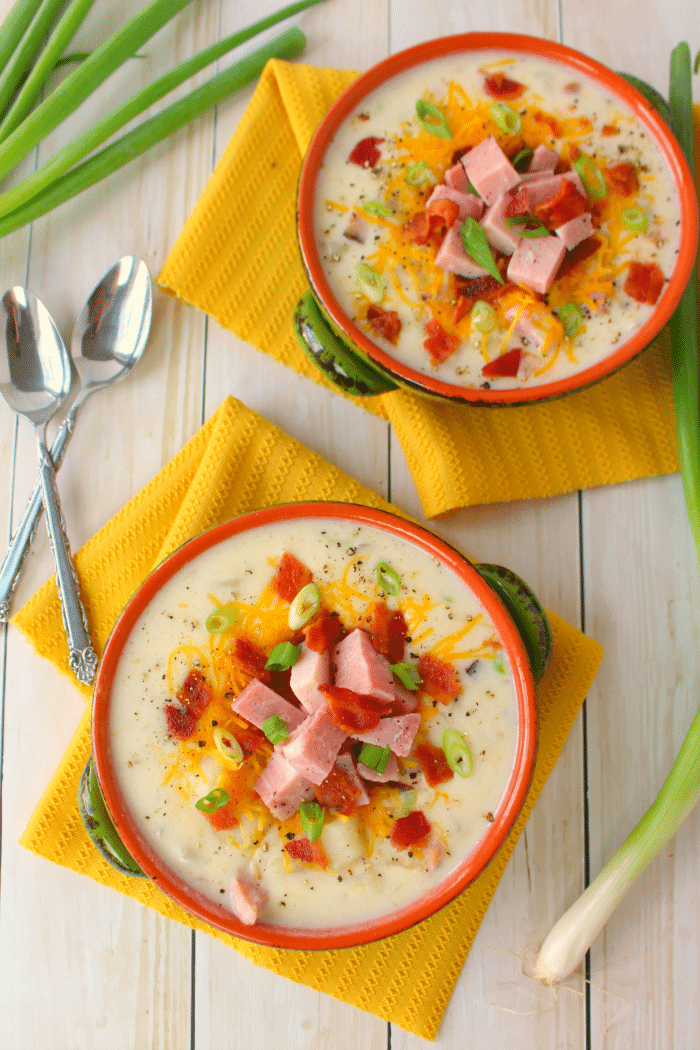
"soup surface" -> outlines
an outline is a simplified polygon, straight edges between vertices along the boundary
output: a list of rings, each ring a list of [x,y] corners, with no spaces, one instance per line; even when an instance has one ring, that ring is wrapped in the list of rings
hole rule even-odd
[[[138,620],[119,659],[110,708],[112,762],[129,810],[143,838],[177,876],[222,908],[234,909],[243,921],[316,928],[348,925],[382,915],[418,897],[452,870],[479,843],[497,810],[513,768],[517,728],[516,696],[510,662],[490,616],[464,582],[426,553],[373,527],[323,518],[259,527],[224,541],[197,557],[166,583]],[[273,649],[279,664],[270,669]]]
[[[583,75],[561,65],[526,56],[476,52],[430,61],[395,76],[369,95],[335,135],[325,155],[316,185],[315,226],[318,249],[331,289],[343,310],[380,348],[413,370],[461,387],[508,388],[552,383],[592,366],[626,341],[647,320],[673,271],[679,242],[678,199],[663,155],[641,123],[617,98],[610,96]]]

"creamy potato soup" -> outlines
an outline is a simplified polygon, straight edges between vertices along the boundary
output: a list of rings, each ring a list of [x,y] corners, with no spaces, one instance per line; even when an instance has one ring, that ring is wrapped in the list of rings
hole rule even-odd
[[[673,271],[679,244],[679,203],[664,157],[639,120],[620,102],[579,73],[558,64],[524,56],[485,52],[452,55],[400,73],[370,94],[338,130],[327,151],[316,183],[315,234],[325,274],[343,310],[379,347],[413,370],[461,387],[508,388],[544,384],[563,379],[597,363],[628,339],[647,320]]]
[[[457,575],[422,550],[368,525],[316,518],[259,527],[224,541],[198,556],[166,583],[140,617],[119,659],[110,708],[112,763],[129,810],[143,838],[179,878],[245,922],[316,928],[344,926],[384,915],[422,895],[461,862],[488,830],[514,767],[518,704],[510,661],[489,614]]]

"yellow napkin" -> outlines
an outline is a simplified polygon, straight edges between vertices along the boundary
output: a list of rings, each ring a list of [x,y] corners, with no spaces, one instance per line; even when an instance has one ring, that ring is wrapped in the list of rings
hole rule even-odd
[[[304,952],[257,946],[207,927],[174,904],[150,881],[126,878],[105,862],[86,836],[78,811],[77,796],[80,775],[90,754],[89,708],[21,840],[26,848],[131,896],[168,917],[221,939],[253,962],[369,1011],[428,1039],[434,1038],[476,931],[523,826],[555,762],[600,661],[601,647],[554,614],[550,614],[554,638],[553,657],[537,691],[541,723],[539,755],[533,782],[523,812],[502,850],[485,873],[450,905],[412,929],[369,946],[334,951]],[[100,654],[121,608],[155,564],[192,535],[225,519],[269,504],[313,498],[341,500],[392,509],[386,502],[230,397],[174,459],[76,554],[75,562],[96,648]],[[55,581],[51,579],[29,600],[12,621],[39,652],[70,676]]]
[[[436,403],[404,390],[356,402],[372,412],[389,419],[402,446],[426,516],[431,518],[462,506],[548,495],[679,470],[671,393],[669,338],[664,330],[642,355],[616,374],[582,392],[539,405],[487,409]],[[266,67],[247,110],[210,181],[165,263],[157,282],[164,289],[212,315],[223,326],[290,367],[325,385],[325,381],[298,347],[292,328],[292,312],[307,284],[297,247],[295,227],[295,196],[301,162],[312,133],[334,98],[358,75],[354,72],[310,67],[273,60]]]

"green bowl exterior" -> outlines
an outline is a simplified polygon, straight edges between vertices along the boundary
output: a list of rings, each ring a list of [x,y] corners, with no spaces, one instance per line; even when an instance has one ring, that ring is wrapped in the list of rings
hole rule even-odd
[[[107,862],[123,874],[139,878],[148,877],[128,852],[117,832],[107,810],[93,764],[90,757],[81,776],[78,795],[79,812],[88,835],[95,846]]]
[[[484,564],[474,564],[476,569],[504,604],[520,635],[527,653],[535,682],[540,680],[550,659],[553,642],[551,627],[544,609],[531,588],[518,576],[510,570],[501,566]]]

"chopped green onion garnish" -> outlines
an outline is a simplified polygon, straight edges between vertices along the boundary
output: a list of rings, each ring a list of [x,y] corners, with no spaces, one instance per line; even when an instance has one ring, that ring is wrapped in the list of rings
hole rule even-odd
[[[288,618],[288,623],[291,630],[299,630],[309,621],[319,608],[321,598],[318,586],[312,582],[301,589],[292,602]]]
[[[533,155],[534,151],[530,148],[526,147],[518,151],[511,161],[513,166],[517,171],[521,172],[525,171],[529,162]]]
[[[394,596],[399,594],[401,587],[401,580],[398,574],[386,562],[380,561],[375,567],[375,576],[380,587],[389,595]]]
[[[293,645],[291,642],[287,641],[274,646],[265,664],[265,670],[278,671],[284,671],[294,666],[297,662],[301,654],[301,647]]]
[[[427,184],[435,184],[437,180],[425,161],[419,161],[409,165],[405,176],[405,180],[409,185],[420,186]]]
[[[359,263],[356,267],[356,281],[362,292],[370,301],[376,304],[380,303],[384,297],[385,285],[384,279],[378,272],[368,265],[364,263]]]
[[[428,132],[444,139],[452,139],[453,135],[448,123],[440,109],[432,103],[424,99],[419,99],[416,103],[416,112],[418,121],[423,128]]]
[[[269,741],[275,745],[285,740],[289,735],[289,730],[287,725],[279,715],[275,714],[263,721],[261,725],[261,729]]]
[[[524,214],[525,215],[505,216],[505,223],[523,238],[537,238],[549,235],[549,231],[545,224],[538,218],[532,215]]]
[[[315,801],[307,801],[301,803],[299,811],[302,828],[306,836],[310,842],[316,841],[320,836],[323,829],[325,810]]]
[[[648,223],[645,213],[638,207],[632,207],[623,210],[620,217],[623,226],[631,232],[640,233],[645,233],[648,227]]]
[[[479,265],[485,269],[501,283],[504,283],[487,240],[486,231],[477,221],[468,216],[460,231],[460,235],[463,246],[468,255]]]
[[[442,746],[447,762],[453,771],[463,778],[467,778],[473,774],[473,757],[469,744],[463,735],[453,728],[449,728],[444,731],[442,739]]]
[[[402,662],[391,664],[390,668],[393,673],[408,690],[415,691],[422,682],[422,678],[418,672],[417,668],[413,665],[402,661]]]
[[[391,754],[389,746],[382,748],[377,745],[366,743],[360,752],[358,761],[369,768],[374,770],[380,774],[384,773],[388,765]]]
[[[495,668],[498,673],[506,675],[506,670],[504,662],[502,657],[499,653],[495,658],[494,663]]]
[[[579,156],[573,163],[574,168],[579,175],[586,191],[589,197],[594,200],[607,196],[607,187],[602,172],[596,163],[592,160],[584,156]]]
[[[467,176],[468,192],[471,194],[480,197],[480,195],[474,186],[469,178]]]
[[[195,807],[199,810],[205,813],[212,813],[226,805],[230,800],[230,795],[224,788],[215,788],[207,795],[196,802]]]
[[[234,763],[239,764],[244,760],[244,753],[238,741],[229,731],[217,726],[213,732],[214,741],[217,748],[225,758]]]
[[[232,606],[225,606],[210,614],[205,623],[206,630],[210,633],[220,633],[232,626],[238,618],[240,614],[240,610]]]
[[[386,205],[376,200],[372,200],[362,205],[364,211],[379,218],[385,218],[390,217],[392,213],[390,208]]]
[[[561,320],[565,333],[568,337],[573,339],[580,332],[583,322],[583,314],[581,309],[576,303],[567,303],[559,311],[559,319]]]
[[[496,313],[493,307],[485,301],[477,300],[471,310],[471,320],[473,324],[479,332],[486,334],[492,331],[496,325],[497,317]]]
[[[498,127],[502,130],[510,134],[515,134],[520,130],[521,124],[521,120],[519,115],[513,108],[502,102],[494,102],[490,108],[491,117]]]
[[[417,793],[414,788],[403,793],[401,798],[402,806],[400,813],[398,814],[399,818],[406,816],[414,810],[417,799]]]

